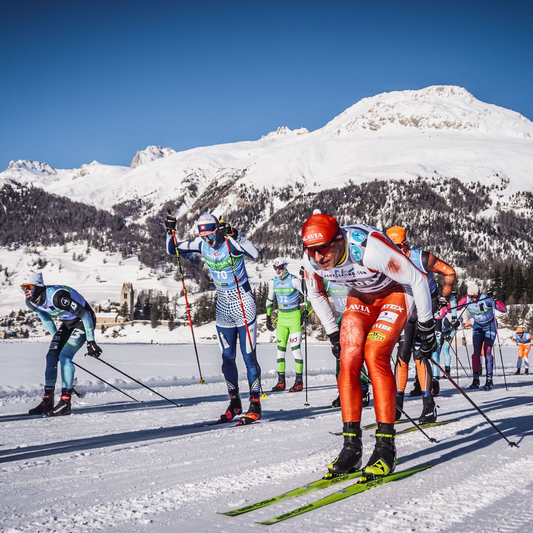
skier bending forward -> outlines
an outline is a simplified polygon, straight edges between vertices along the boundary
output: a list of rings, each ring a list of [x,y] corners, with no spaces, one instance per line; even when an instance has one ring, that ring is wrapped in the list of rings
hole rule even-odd
[[[64,285],[44,285],[42,273],[31,269],[26,275],[21,286],[26,298],[26,304],[29,309],[37,313],[46,330],[53,336],[46,357],[46,362],[44,396],[42,402],[36,407],[29,411],[29,415],[63,416],[71,414],[71,398],[75,368],[72,362],[74,356],[87,340],[88,355],[98,358],[103,352],[94,340],[94,330],[96,323],[96,317],[91,307],[77,291]],[[61,364],[62,389],[61,398],[55,407],[53,406],[58,363]],[[58,330],[52,317],[62,320]]]
[[[429,359],[436,345],[435,324],[432,312],[430,292],[427,279],[389,239],[384,233],[369,225],[359,224],[339,227],[336,219],[326,214],[313,214],[303,225],[304,262],[309,288],[309,298],[330,339],[333,354],[341,361],[338,385],[342,409],[344,444],[339,456],[327,467],[334,476],[360,469],[362,462],[362,433],[360,425],[362,408],[362,398],[360,374],[363,363],[367,365],[374,391],[374,408],[378,425],[375,448],[364,470],[365,477],[370,478],[388,475],[394,470],[396,454],[394,439],[396,392],[395,381],[391,368],[390,356],[415,302],[418,309],[417,335],[422,357]],[[349,291],[340,332],[328,302],[323,280],[330,280],[347,287]]]
[[[236,361],[236,345],[238,339],[246,366],[250,393],[250,408],[241,420],[241,424],[251,423],[261,418],[260,391],[260,368],[256,358],[255,350],[257,331],[256,302],[249,283],[244,261],[244,257],[257,258],[259,253],[253,244],[227,223],[221,222],[212,214],[204,213],[197,222],[198,237],[178,243],[178,252],[184,254],[193,252],[201,253],[210,272],[217,290],[216,321],[217,336],[222,353],[222,369],[229,393],[230,403],[224,414],[220,417],[219,422],[228,422],[243,412],[239,389]],[[176,227],[176,219],[169,214],[165,223],[167,230],[167,252],[173,256],[176,252],[172,234]],[[249,342],[238,293],[239,289],[244,306],[247,324],[253,346]],[[231,258],[225,241],[226,235],[231,251]],[[238,289],[235,283],[234,266],[238,283]]]

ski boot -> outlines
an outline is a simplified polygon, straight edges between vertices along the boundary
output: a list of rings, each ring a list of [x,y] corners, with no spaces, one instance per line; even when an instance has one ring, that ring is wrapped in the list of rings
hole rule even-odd
[[[421,389],[419,381],[417,376],[415,380],[413,391],[412,389],[409,394],[411,398],[412,397],[422,396],[423,392]]]
[[[475,377],[474,376],[472,384],[467,388],[472,390],[475,389],[479,389],[480,385],[480,381],[479,377]]]
[[[527,367],[524,372],[524,375],[529,375],[529,370]]]
[[[439,396],[440,390],[440,383],[439,378],[433,377],[432,380],[431,396],[435,397]]]
[[[71,414],[71,397],[72,389],[64,389],[63,387],[60,400],[54,408],[46,413],[46,417],[67,416]]]
[[[53,409],[54,405],[54,391],[55,387],[51,386],[45,386],[44,394],[43,399],[40,404],[36,407],[28,411],[28,415],[32,416],[44,414]]]
[[[445,372],[449,377],[451,374],[451,368],[449,366],[445,366]]]
[[[404,401],[404,392],[397,392],[396,399],[396,408],[395,419],[396,421],[401,419]]]
[[[368,383],[363,383],[362,388],[362,407],[366,407],[369,406],[370,400],[370,392],[369,388]]]
[[[518,368],[515,373],[514,375],[520,375],[521,371],[520,372],[520,368]],[[527,373],[527,368],[526,371]]]
[[[485,384],[482,389],[483,390],[487,391],[492,389],[493,387],[493,382],[492,375],[487,375]]]
[[[261,406],[259,397],[250,397],[250,404],[249,408],[247,412],[239,421],[238,425],[248,425],[252,424],[257,421],[261,418]]]
[[[222,414],[217,423],[225,423],[229,422],[242,413],[242,405],[240,397],[238,392],[233,391],[229,393],[230,397],[230,403],[226,410],[224,414]]]
[[[296,376],[294,385],[289,389],[289,392],[299,392],[303,391],[303,383],[302,376],[301,374],[297,374]]]
[[[362,431],[360,427],[360,422],[348,422],[343,424],[343,428],[344,444],[342,449],[338,456],[333,462],[328,465],[328,472],[334,477],[347,473],[351,473],[360,469],[362,462]]]
[[[285,373],[278,373],[278,382],[271,390],[271,392],[285,391],[286,387],[285,377]]]
[[[363,475],[362,479],[368,480],[389,475],[394,472],[396,459],[396,450],[394,442],[395,436],[395,431],[392,424],[386,424],[378,422],[378,427],[376,433],[376,442],[374,451],[363,471]]]
[[[341,407],[340,396],[336,396],[338,397],[332,402],[331,407],[334,408],[339,408]]]
[[[432,396],[423,396],[423,410],[421,415],[419,419],[419,423],[423,424],[435,422],[437,418],[437,412],[435,402]]]

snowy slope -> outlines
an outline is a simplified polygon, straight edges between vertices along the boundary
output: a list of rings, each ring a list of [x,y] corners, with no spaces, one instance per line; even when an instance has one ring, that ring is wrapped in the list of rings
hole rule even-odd
[[[33,183],[52,192],[108,209],[116,203],[137,198],[151,201],[157,208],[165,201],[183,196],[190,201],[214,180],[233,178],[261,189],[298,183],[310,192],[343,185],[349,181],[360,182],[376,179],[389,179],[443,176],[499,184],[509,180],[508,194],[533,188],[533,178],[529,169],[533,166],[533,124],[516,112],[479,101],[463,88],[451,86],[433,86],[422,90],[386,93],[362,100],[316,131],[280,129],[258,140],[197,148],[176,153],[169,149],[149,147],[139,159],[144,163],[134,168],[105,166],[94,162],[79,169],[39,171],[39,163],[19,161],[0,174],[0,181],[8,179]]]
[[[73,401],[73,416],[57,419],[9,419],[10,415],[22,413],[40,400],[37,390],[27,384],[42,382],[44,347],[40,344],[1,343],[0,454],[1,469],[0,520],[4,532],[147,532],[187,531],[194,533],[265,531],[256,521],[274,517],[344,487],[347,483],[237,517],[217,515],[215,511],[226,511],[274,496],[321,477],[342,446],[342,438],[329,433],[341,430],[340,410],[328,407],[336,394],[332,357],[327,347],[309,349],[309,407],[304,407],[305,394],[272,393],[263,403],[264,417],[260,424],[238,429],[206,425],[224,411],[227,400],[219,368],[220,360],[217,347],[200,346],[200,356],[208,383],[199,385],[191,346],[105,346],[103,358],[185,407],[176,408],[96,361],[77,356],[78,363],[125,389],[142,403],[135,403],[78,370],[78,389],[86,395]],[[440,420],[459,420],[446,426],[426,430],[438,442],[432,445],[419,431],[397,436],[398,455],[403,461],[398,470],[433,460],[432,469],[272,526],[272,531],[347,532],[531,532],[533,486],[532,377],[508,375],[515,369],[516,348],[503,348],[510,392],[506,391],[499,370],[493,392],[471,392],[471,396],[518,449],[512,449],[449,383],[442,383],[442,394],[438,399]],[[259,346],[259,362],[267,374],[265,389],[274,385],[275,346]],[[416,418],[422,409],[419,397],[405,401],[406,412]],[[363,432],[365,461],[373,447],[372,431]],[[373,405],[363,410],[363,425],[374,422]],[[463,363],[468,368],[465,351],[458,349]],[[464,387],[470,382],[462,373],[459,382]]]

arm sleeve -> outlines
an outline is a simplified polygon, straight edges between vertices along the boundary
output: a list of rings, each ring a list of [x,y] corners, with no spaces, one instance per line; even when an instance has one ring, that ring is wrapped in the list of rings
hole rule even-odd
[[[57,329],[54,322],[50,316],[46,313],[36,308],[26,299],[26,305],[31,311],[36,312],[41,321],[45,328],[52,336],[56,333]]]
[[[324,287],[323,278],[314,272],[310,272],[306,267],[305,276],[307,284],[308,296],[308,300],[311,304],[315,312],[325,329],[327,334],[329,335],[339,330],[339,328],[330,305],[327,293]]]
[[[293,287],[297,290],[302,294],[303,294],[302,281],[300,278],[295,276],[294,278],[293,276],[292,283]]]
[[[372,233],[369,240],[366,252],[363,258],[363,263],[365,267],[373,271],[381,272],[400,284],[410,286],[412,291],[417,309],[418,317],[419,322],[426,322],[433,319],[430,290],[426,276],[419,270],[414,265],[399,249],[395,247],[384,237],[378,233]]]
[[[179,242],[177,247],[180,254],[185,254],[193,252],[197,253],[201,253],[201,245],[202,241],[201,237],[196,237],[196,238],[186,241]],[[176,248],[174,244],[173,238],[171,234],[167,234],[167,239],[166,243],[167,247],[167,253],[170,255],[176,255]]]
[[[266,303],[266,312],[267,316],[271,316],[272,314],[274,299],[275,294],[274,290],[273,281],[272,279],[269,284],[269,291]]]
[[[93,314],[87,304],[84,306],[72,300],[70,293],[65,290],[58,290],[53,297],[53,303],[54,307],[67,311],[82,320],[84,327],[87,341],[90,342],[94,341],[94,328],[95,326],[93,318]]]
[[[233,249],[240,252],[253,259],[257,259],[259,252],[255,246],[245,237],[239,233],[236,239],[232,237],[227,237]]]

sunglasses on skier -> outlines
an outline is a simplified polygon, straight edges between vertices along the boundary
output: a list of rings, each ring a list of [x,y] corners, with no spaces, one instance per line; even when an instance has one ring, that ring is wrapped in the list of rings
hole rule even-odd
[[[211,244],[216,241],[216,233],[211,233],[204,235],[200,235],[201,237],[206,243]]]
[[[22,284],[21,287],[22,290],[24,291],[29,290],[27,291],[31,291],[35,289],[35,285],[31,284]]]
[[[304,250],[307,255],[313,260],[317,251],[321,256],[325,256],[330,253],[333,247],[333,243],[337,240],[340,234],[338,234],[329,242],[313,246],[304,246]]]

